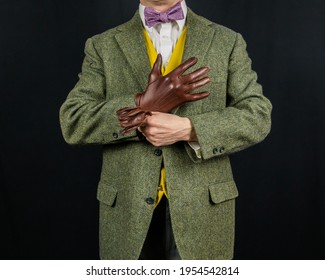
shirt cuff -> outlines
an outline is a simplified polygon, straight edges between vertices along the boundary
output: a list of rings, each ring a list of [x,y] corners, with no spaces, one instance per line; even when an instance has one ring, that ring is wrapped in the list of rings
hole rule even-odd
[[[198,142],[188,142],[189,146],[193,149],[197,157],[197,158],[201,159],[201,150],[200,146]]]

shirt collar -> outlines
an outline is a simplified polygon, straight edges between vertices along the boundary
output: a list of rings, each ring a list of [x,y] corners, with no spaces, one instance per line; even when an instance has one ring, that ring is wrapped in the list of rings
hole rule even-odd
[[[184,15],[184,19],[182,20],[180,20],[174,21],[178,24],[179,30],[183,30],[186,21],[187,11],[187,6],[185,0],[181,1],[181,3]],[[140,17],[144,27],[149,31],[151,31],[154,27],[154,26],[150,28],[149,27],[145,25],[145,21],[144,12],[145,6],[140,3],[139,6],[139,11]]]

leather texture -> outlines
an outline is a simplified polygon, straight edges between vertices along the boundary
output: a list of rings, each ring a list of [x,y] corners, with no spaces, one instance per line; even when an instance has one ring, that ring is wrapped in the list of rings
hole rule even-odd
[[[149,75],[148,84],[144,92],[136,95],[135,99],[136,107],[126,107],[122,108],[117,111],[118,120],[123,128],[122,133],[124,134],[135,130],[140,126],[145,124],[146,118],[152,112],[160,112],[167,113],[187,102],[191,102],[203,99],[209,96],[209,92],[204,92],[192,94],[189,93],[209,83],[210,79],[207,77],[208,71],[208,67],[202,67],[188,74],[184,75],[186,71],[197,63],[198,59],[194,57],[188,59],[171,72],[165,76],[163,76],[161,71],[162,65],[162,56],[159,54]]]

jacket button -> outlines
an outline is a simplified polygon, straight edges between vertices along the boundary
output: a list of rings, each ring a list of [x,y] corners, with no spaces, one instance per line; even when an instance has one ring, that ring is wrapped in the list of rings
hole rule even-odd
[[[115,132],[112,134],[113,138],[117,139],[118,137],[118,133]]]
[[[218,148],[214,148],[213,150],[213,154],[218,154],[219,153],[219,149]]]
[[[220,153],[223,153],[225,150],[224,146],[223,148],[222,146],[219,150]]]
[[[162,150],[160,149],[155,149],[154,154],[157,156],[161,156],[162,154]]]
[[[151,197],[147,197],[149,198],[145,198],[147,199],[145,200],[148,205],[150,205],[154,204],[154,199]]]

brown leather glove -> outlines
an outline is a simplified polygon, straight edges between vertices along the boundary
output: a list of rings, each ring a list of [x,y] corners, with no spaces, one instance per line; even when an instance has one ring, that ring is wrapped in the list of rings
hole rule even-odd
[[[163,76],[161,72],[162,62],[162,58],[159,53],[152,70],[149,75],[148,84],[144,92],[136,95],[135,99],[136,107],[125,107],[117,111],[118,120],[123,128],[122,133],[124,134],[133,131],[143,124],[150,113],[154,111],[167,113],[186,102],[199,100],[209,96],[209,92],[204,92],[193,94],[188,93],[203,86],[210,82],[210,79],[206,76],[208,72],[208,67],[203,67],[186,75],[183,75],[185,71],[197,63],[198,59],[194,57],[190,58],[180,65],[167,75]]]

